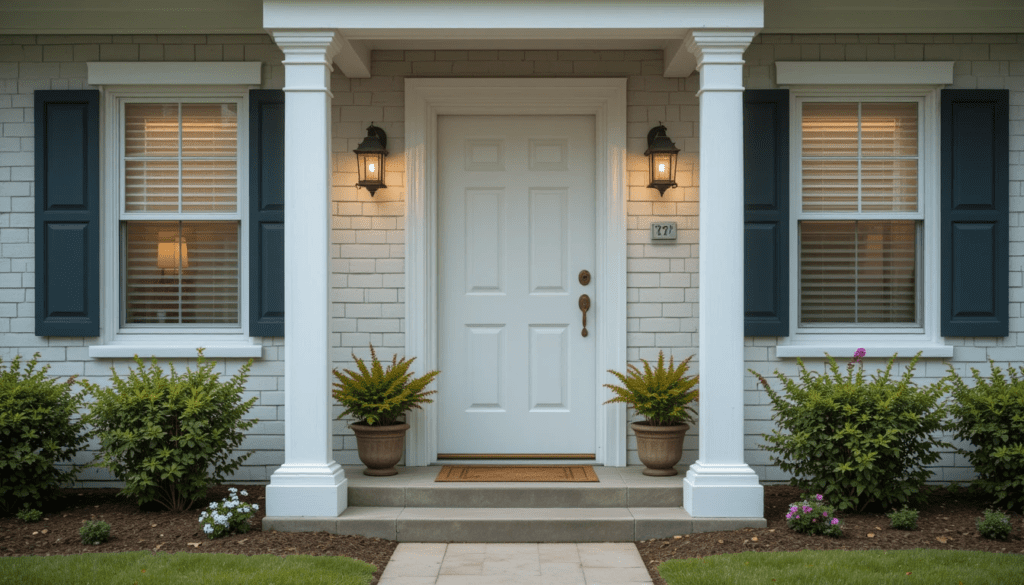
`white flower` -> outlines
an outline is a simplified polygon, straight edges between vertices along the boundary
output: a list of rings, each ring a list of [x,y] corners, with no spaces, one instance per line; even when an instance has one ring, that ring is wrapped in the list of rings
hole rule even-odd
[[[216,502],[212,502],[211,504],[210,502],[209,508],[212,510],[216,510],[217,508],[217,504]]]
[[[233,488],[229,488],[228,492],[236,492],[238,491],[237,488],[231,487]]]
[[[258,504],[252,504],[253,509],[258,510],[259,508]]]
[[[240,492],[242,496],[248,496],[248,495],[247,491],[243,490]]]
[[[208,524],[203,527],[203,531],[207,534],[211,534],[214,532],[214,528],[212,525]]]

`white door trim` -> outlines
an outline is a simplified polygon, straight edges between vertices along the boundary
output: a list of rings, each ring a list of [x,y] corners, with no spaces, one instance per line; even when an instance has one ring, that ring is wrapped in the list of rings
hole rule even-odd
[[[612,395],[602,384],[610,381],[607,369],[623,370],[626,363],[626,87],[626,79],[597,79],[419,78],[405,80],[406,224],[405,269],[406,279],[405,356],[417,358],[417,371],[436,370],[438,362],[437,279],[437,116],[442,115],[594,115],[596,120],[596,261],[594,275],[594,330],[597,346],[597,445],[596,462],[609,466],[626,466],[626,409],[622,404],[602,405]],[[406,465],[423,466],[436,462],[438,442],[438,410],[435,402],[412,412],[408,418],[411,425],[406,446]]]

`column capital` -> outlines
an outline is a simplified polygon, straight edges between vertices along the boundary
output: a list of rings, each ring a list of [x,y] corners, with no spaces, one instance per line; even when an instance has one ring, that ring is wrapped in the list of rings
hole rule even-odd
[[[331,68],[333,58],[342,49],[342,39],[335,29],[315,29],[311,30],[278,30],[270,31],[277,46],[285,53],[284,64],[323,64]]]
[[[697,69],[699,70],[706,64],[743,64],[742,55],[758,31],[753,29],[692,29],[687,32],[683,42],[689,52],[697,58]]]

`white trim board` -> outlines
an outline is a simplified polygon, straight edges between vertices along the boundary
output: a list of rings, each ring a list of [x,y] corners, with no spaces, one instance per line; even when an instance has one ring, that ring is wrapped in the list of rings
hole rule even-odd
[[[781,86],[802,85],[945,85],[953,83],[953,61],[936,61],[934,62],[776,62],[776,83]]]
[[[626,408],[622,405],[602,405],[612,394],[600,384],[611,380],[606,369],[622,370],[626,363],[626,79],[537,79],[468,78],[462,79],[406,79],[406,124],[405,128],[407,189],[405,262],[406,268],[406,356],[419,358],[423,371],[438,369],[437,271],[437,116],[442,115],[594,115],[596,120],[596,200],[595,333],[597,345],[597,445],[596,462],[608,466],[626,466]],[[423,466],[437,462],[438,430],[438,408],[435,402],[410,413],[410,437],[406,445],[406,465]]]
[[[252,85],[259,86],[261,82],[261,62],[87,62],[88,85],[98,86],[115,85],[188,85],[197,86]]]

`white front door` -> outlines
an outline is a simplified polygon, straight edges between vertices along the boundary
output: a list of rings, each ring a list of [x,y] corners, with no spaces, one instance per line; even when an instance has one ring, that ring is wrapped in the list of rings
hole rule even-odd
[[[595,119],[591,116],[438,116],[439,271],[439,419],[438,456],[479,455],[510,456],[593,456],[596,450],[596,338],[602,333],[594,328],[602,300],[595,297],[595,234]],[[589,295],[591,307],[586,314],[588,336],[584,336],[580,296]],[[578,274],[585,269],[594,276],[588,285],[582,285]]]

